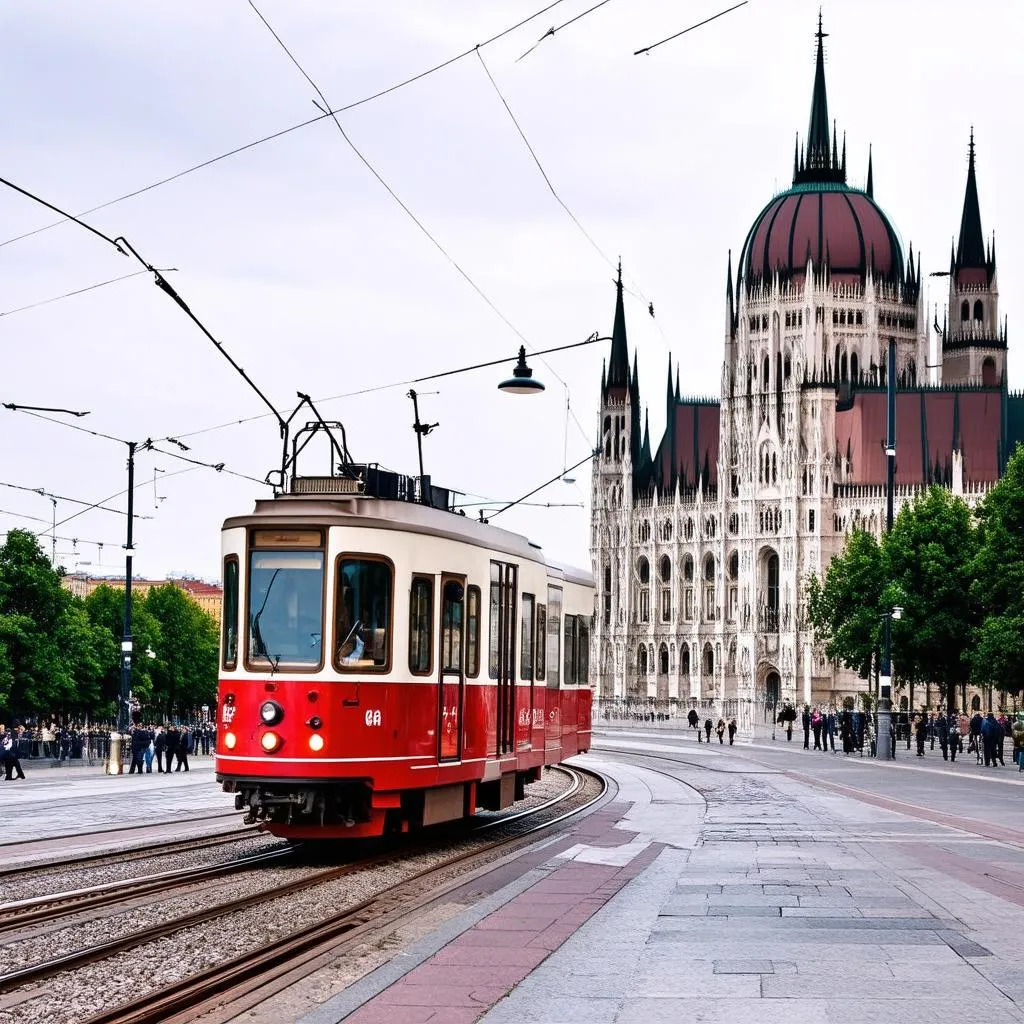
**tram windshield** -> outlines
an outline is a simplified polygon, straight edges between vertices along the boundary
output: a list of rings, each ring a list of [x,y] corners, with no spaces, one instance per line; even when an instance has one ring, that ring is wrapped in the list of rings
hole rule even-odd
[[[279,664],[317,666],[321,663],[322,648],[324,572],[324,555],[322,551],[267,551],[252,551],[250,558],[248,621],[248,658],[251,663],[267,662],[275,669]]]

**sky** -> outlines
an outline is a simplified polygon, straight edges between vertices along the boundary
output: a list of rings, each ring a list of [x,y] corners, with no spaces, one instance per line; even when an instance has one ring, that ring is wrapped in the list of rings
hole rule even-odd
[[[536,351],[611,333],[615,261],[622,258],[630,349],[638,351],[642,400],[650,404],[653,446],[664,428],[664,381],[670,355],[688,395],[718,395],[721,380],[727,263],[765,202],[790,184],[794,137],[807,132],[819,4],[799,0],[757,0],[641,56],[638,51],[730,6],[730,0],[611,0],[577,20],[596,0],[562,0],[538,18],[429,76],[338,115],[351,141],[445,252],[438,249],[326,118],[83,217],[98,232],[127,238],[149,264],[163,269],[186,303],[278,408],[290,413],[299,391],[313,395],[326,418],[343,420],[353,458],[415,474],[416,450],[408,385],[337,397],[505,356],[509,364],[419,386],[421,418],[440,424],[424,440],[425,468],[434,480],[492,508],[523,495],[586,456],[595,439],[604,343],[527,361],[548,389],[540,396],[514,397],[497,391],[521,343]],[[90,411],[68,422],[125,440],[178,437],[195,460],[226,466],[221,473],[146,450],[136,460],[136,574],[220,577],[220,524],[271,492],[258,483],[280,458],[277,426],[258,397],[147,273],[91,289],[140,268],[99,237],[70,222],[18,239],[57,219],[32,200],[0,186],[0,402]],[[317,115],[314,92],[246,0],[141,4],[127,0],[9,0],[0,9],[0,176],[75,214]],[[829,112],[846,135],[850,183],[862,186],[872,145],[875,197],[928,272],[945,269],[961,214],[970,128],[974,126],[983,229],[997,236],[1001,309],[1013,325],[1023,309],[1024,209],[1016,192],[1022,153],[1021,5],[998,0],[843,0],[823,3]],[[258,0],[263,15],[335,108],[351,104],[462,53],[541,9],[544,0],[388,0],[376,3]],[[0,483],[0,528],[50,529],[52,499],[17,487],[57,494],[58,522],[107,497],[110,501],[57,527],[56,560],[70,572],[123,573],[126,445],[0,408]],[[587,465],[557,484],[494,522],[527,535],[556,560],[588,567],[590,482]],[[579,223],[557,202],[486,73],[490,71],[553,187]],[[1009,386],[1021,389],[1024,372],[1010,351]],[[944,281],[932,279],[928,302],[945,304]]]

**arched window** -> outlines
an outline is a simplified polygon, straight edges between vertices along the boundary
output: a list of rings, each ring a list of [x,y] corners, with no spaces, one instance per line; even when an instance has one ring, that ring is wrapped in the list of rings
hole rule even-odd
[[[684,535],[686,540],[693,540],[694,524],[692,518],[687,518],[684,527]]]
[[[983,304],[981,300],[976,300],[974,304],[973,316],[974,322],[980,324],[983,320]]]
[[[704,577],[706,581],[713,582],[715,575],[715,565],[714,556],[709,554],[706,558],[704,564]]]
[[[859,363],[857,354],[853,353],[850,358],[850,380],[857,383],[859,376]]]
[[[690,653],[689,646],[685,643],[681,645],[680,656],[680,664],[681,674],[687,678],[690,674]]]
[[[669,542],[672,540],[673,530],[673,525],[671,520],[665,520],[663,524],[662,533],[662,538],[664,542]]]
[[[849,378],[847,353],[844,351],[841,356],[840,371],[840,379],[846,382]]]
[[[642,543],[647,543],[650,539],[650,521],[645,519],[641,521],[638,527],[638,540]]]
[[[663,555],[659,563],[659,574],[662,581],[666,583],[670,582],[671,576],[671,560],[668,555]]]
[[[713,649],[710,644],[707,644],[704,649],[703,661],[704,663],[704,674],[711,677],[714,673],[714,654]]]
[[[660,674],[665,675],[669,672],[669,653],[666,644],[662,643],[659,649],[659,655],[658,670]]]
[[[840,368],[840,349],[839,345],[836,345],[835,349],[833,367],[832,366],[833,376],[838,376]]]
[[[770,358],[766,355],[763,360],[763,372],[762,385],[766,390],[769,384],[770,364]]]
[[[977,712],[981,710],[981,699],[979,695],[975,694],[972,698],[971,703],[971,710]]]
[[[985,387],[993,387],[998,383],[996,377],[996,365],[993,357],[986,357],[982,365],[982,382]]]
[[[734,551],[730,556],[728,564],[728,568],[729,578],[735,581],[738,577],[738,572],[739,562],[738,553]]]
[[[637,563],[637,567],[640,583],[645,585],[649,583],[650,579],[650,568],[648,560],[645,556],[641,556]]]
[[[970,317],[970,306],[968,301],[964,300],[961,305],[961,314],[960,318],[962,322],[967,322]]]
[[[730,534],[737,534],[739,527],[739,517],[737,513],[731,513],[729,520],[729,530]]]
[[[692,557],[686,556],[683,561],[683,575],[685,580],[689,582],[693,580],[694,570]]]
[[[647,673],[647,650],[646,645],[642,644],[638,647],[637,660],[637,672],[638,676],[645,676]]]
[[[785,357],[784,364],[784,379],[788,381],[791,376],[791,356],[787,353]]]

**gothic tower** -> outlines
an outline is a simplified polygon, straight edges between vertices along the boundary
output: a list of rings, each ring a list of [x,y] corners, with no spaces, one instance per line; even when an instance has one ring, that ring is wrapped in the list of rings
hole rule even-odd
[[[969,146],[969,166],[959,236],[955,252],[951,253],[948,322],[942,333],[942,383],[947,385],[966,384],[1001,385],[1005,380],[1007,340],[1005,323],[1000,327],[998,315],[998,293],[994,237],[986,247],[983,236],[976,178],[974,138],[972,128]]]

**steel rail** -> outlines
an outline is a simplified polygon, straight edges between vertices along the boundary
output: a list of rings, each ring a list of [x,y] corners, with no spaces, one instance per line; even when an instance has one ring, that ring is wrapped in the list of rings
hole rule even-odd
[[[354,941],[363,930],[380,926],[386,918],[400,916],[436,900],[446,892],[466,885],[469,866],[475,861],[484,861],[488,871],[496,849],[520,844],[525,838],[582,814],[604,798],[609,786],[605,777],[586,768],[558,766],[573,779],[573,786],[559,797],[525,813],[535,814],[580,792],[583,787],[582,774],[600,780],[601,792],[583,805],[481,848],[463,852],[439,865],[423,869],[375,895],[298,930],[267,948],[253,950],[147,995],[142,1006],[139,1001],[103,1010],[87,1019],[83,1024],[168,1024],[194,1019],[208,1011],[205,1000],[223,1002],[228,992],[262,986],[282,975],[295,971],[298,963],[313,961],[339,945]],[[445,884],[439,880],[454,867],[461,867],[458,877]],[[487,824],[496,826],[509,823],[505,820]],[[264,903],[271,894],[262,894],[259,901]]]

